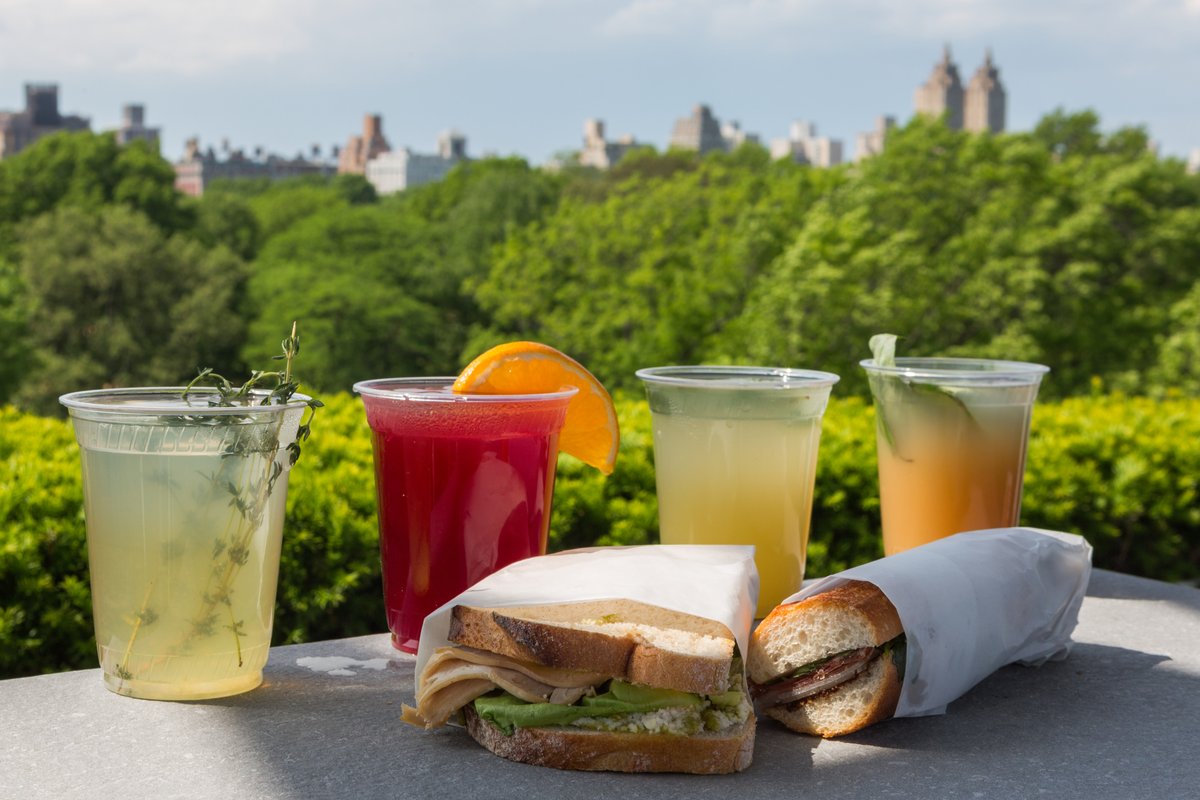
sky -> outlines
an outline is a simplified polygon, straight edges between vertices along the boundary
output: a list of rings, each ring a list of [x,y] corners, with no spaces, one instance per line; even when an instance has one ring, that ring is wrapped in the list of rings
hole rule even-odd
[[[1184,157],[1200,146],[1200,0],[502,0],[0,0],[0,110],[21,110],[26,82],[58,83],[61,111],[90,117],[94,131],[118,127],[123,104],[142,103],[150,126],[161,127],[163,156],[175,161],[190,136],[219,149],[221,142],[290,156],[318,144],[325,153],[361,131],[364,114],[378,113],[391,146],[434,153],[439,132],[453,128],[467,135],[469,155],[518,154],[537,164],[581,145],[585,118],[604,119],[609,139],[628,134],[664,149],[674,122],[705,102],[722,121],[735,121],[765,141],[786,136],[791,121],[815,122],[819,134],[843,140],[849,158],[857,132],[871,130],[878,115],[911,118],[914,91],[928,76],[947,44],[965,85],[990,47],[1008,97],[1008,130],[1029,130],[1047,112],[1094,110],[1104,131],[1142,125],[1165,155]]]

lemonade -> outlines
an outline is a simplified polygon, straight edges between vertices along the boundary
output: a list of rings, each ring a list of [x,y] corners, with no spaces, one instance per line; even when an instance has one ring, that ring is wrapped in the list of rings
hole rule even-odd
[[[756,615],[762,617],[800,586],[803,580],[822,416],[836,376],[826,373],[729,367],[682,367],[641,370],[638,374],[646,383],[652,415],[661,542],[668,544],[753,544],[761,584]]]
[[[1016,526],[1019,520],[1026,449],[1032,409],[1044,367],[1022,363],[958,359],[898,359],[895,367],[886,370],[866,361],[876,408],[877,447],[884,549],[887,556],[958,532]]]
[[[120,694],[151,699],[202,699],[239,693],[260,684],[270,642],[289,464],[286,446],[294,440],[304,403],[209,410],[202,401],[187,403],[165,390],[114,390],[65,396],[80,442],[94,622],[99,658],[107,687]]]

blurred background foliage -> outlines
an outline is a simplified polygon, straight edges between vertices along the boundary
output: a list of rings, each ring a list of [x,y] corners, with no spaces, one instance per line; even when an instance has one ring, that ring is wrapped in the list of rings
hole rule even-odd
[[[545,341],[586,363],[618,395],[623,445],[617,469],[608,479],[563,456],[555,496],[552,548],[657,541],[657,517],[648,413],[632,372],[638,367],[676,363],[758,363],[829,370],[842,376],[823,428],[808,575],[818,576],[880,555],[872,412],[858,363],[871,333],[900,333],[902,353],[1019,358],[1052,366],[1034,417],[1023,523],[1085,534],[1096,548],[1096,565],[1167,580],[1197,580],[1200,570],[1200,180],[1176,160],[1156,157],[1140,129],[1101,133],[1095,114],[1056,111],[1026,133],[976,136],[919,118],[890,135],[884,154],[861,163],[820,170],[773,160],[758,146],[699,159],[694,153],[636,151],[607,173],[570,166],[552,172],[511,157],[462,164],[442,182],[379,198],[363,177],[216,184],[197,200],[175,192],[171,165],[141,144],[117,147],[110,136],[86,133],[53,135],[0,164],[0,405],[0,582],[0,677],[94,665],[77,451],[56,396],[76,388],[185,382],[203,365],[234,376],[274,355],[293,318],[301,321],[300,375],[331,403],[292,478],[276,624],[277,644],[383,630],[369,433],[349,385],[366,376],[453,374],[484,347],[517,337]]]
[[[1043,397],[1088,394],[1095,378],[1111,389],[1149,396],[1200,389],[1200,178],[1186,173],[1182,161],[1156,157],[1139,128],[1102,133],[1094,114],[1057,111],[1026,133],[971,135],[919,117],[891,135],[882,156],[825,170],[772,160],[753,144],[729,154],[635,151],[611,171],[535,169],[518,158],[490,158],[461,165],[446,180],[380,198],[362,177],[217,183],[196,200],[174,192],[171,165],[140,145],[118,148],[108,135],[53,135],[0,164],[0,398],[40,413],[58,413],[55,397],[66,387],[181,381],[203,365],[234,374],[272,354],[293,318],[303,321],[305,379],[316,391],[343,391],[362,376],[456,373],[469,358],[493,343],[521,337],[543,341],[576,356],[611,388],[636,388],[633,371],[645,365],[705,362],[764,363],[829,370],[842,375],[839,394],[867,395],[858,364],[869,336],[884,329],[900,334],[904,353],[1032,359],[1053,366]]]

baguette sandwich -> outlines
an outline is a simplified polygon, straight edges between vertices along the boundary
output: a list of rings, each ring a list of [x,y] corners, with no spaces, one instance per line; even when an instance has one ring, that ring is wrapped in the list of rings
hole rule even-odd
[[[509,760],[564,769],[645,772],[731,773],[750,765],[755,731],[755,720],[733,634],[720,622],[630,600],[487,608],[458,605],[453,607],[447,646],[435,649],[417,678],[416,707],[404,706],[403,720],[430,729],[459,718],[471,736],[490,751]]]
[[[904,631],[895,607],[875,585],[864,581],[850,581],[796,603],[778,606],[761,622],[751,637],[746,660],[751,692],[757,707],[764,713],[800,733],[831,737],[852,733],[894,715],[899,700],[905,665],[906,652]]]

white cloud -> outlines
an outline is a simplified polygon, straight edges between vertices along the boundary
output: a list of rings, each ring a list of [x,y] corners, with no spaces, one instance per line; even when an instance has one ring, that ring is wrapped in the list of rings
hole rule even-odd
[[[783,30],[794,30],[826,16],[830,10],[847,6],[834,0],[627,0],[608,4],[616,7],[603,21],[598,30],[611,38],[653,37],[676,38],[701,36],[718,40],[747,39],[763,36],[773,36]]]
[[[1173,33],[1170,23],[1200,15],[1200,0],[1134,0],[1130,2],[1083,0],[1063,0],[1051,3],[1038,0],[790,0],[627,0],[607,4],[611,9],[599,29],[609,38],[706,39],[726,42],[736,40],[764,43],[837,36],[849,46],[854,35],[887,34],[907,39],[923,39],[947,37],[983,37],[1009,32],[1044,32],[1086,40],[1091,32],[1104,36]]]
[[[615,36],[658,36],[675,34],[698,18],[694,11],[705,8],[709,4],[696,0],[690,3],[686,0],[634,0],[629,4],[619,8],[602,23],[601,29],[603,33]],[[690,6],[690,14],[684,6]]]
[[[398,77],[419,73],[432,77],[447,67],[471,64],[491,76],[507,62],[532,53],[548,60],[623,46],[627,57],[661,57],[712,50],[727,61],[755,53],[792,54],[803,51],[861,53],[883,46],[1033,39],[1061,42],[1064,53],[1086,48],[1135,58],[1138,48],[1152,55],[1170,47],[1185,48],[1200,36],[1200,0],[1058,0],[756,0],[338,0],[210,0],[198,4],[177,0],[0,0],[0,72],[28,77],[86,72],[122,76],[238,77],[275,63],[290,75],[353,77],[354,71],[389,70]]]
[[[201,4],[146,0],[0,0],[0,67],[19,68],[23,71],[54,69],[195,75],[234,69],[249,62],[262,62],[309,50],[320,31],[320,21],[330,10],[315,0],[208,0]]]

